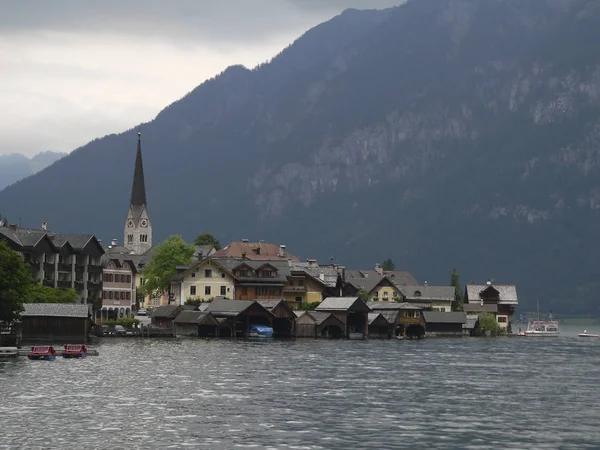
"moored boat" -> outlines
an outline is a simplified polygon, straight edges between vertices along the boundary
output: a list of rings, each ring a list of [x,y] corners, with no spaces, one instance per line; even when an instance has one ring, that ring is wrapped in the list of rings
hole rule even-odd
[[[0,347],[0,359],[4,358],[8,358],[17,357],[18,355],[18,348],[16,347]]]
[[[541,321],[533,321],[528,323],[528,327],[524,334],[527,336],[558,336],[560,332],[559,329],[559,325],[558,321]]]
[[[56,357],[56,353],[55,349],[51,346],[34,346],[31,351],[27,355],[30,360],[54,360]]]
[[[78,345],[68,344],[64,345],[64,349],[62,353],[62,358],[82,358],[87,356],[87,349],[85,345]]]
[[[249,330],[249,334],[248,332],[249,337],[255,337],[268,338],[273,337],[273,328],[272,328],[268,326],[260,325],[256,325],[252,324],[254,325],[250,325]]]
[[[578,333],[578,337],[583,337],[596,338],[600,338],[600,334],[595,334],[587,333],[587,330],[584,330],[584,332],[579,334]]]

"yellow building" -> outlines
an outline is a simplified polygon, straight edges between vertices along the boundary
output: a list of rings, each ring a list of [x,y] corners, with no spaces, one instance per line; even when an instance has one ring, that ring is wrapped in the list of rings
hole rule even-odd
[[[184,271],[173,277],[171,283],[171,302],[177,305],[183,305],[189,299],[196,299],[204,301],[211,300],[216,297],[223,297],[231,299],[235,298],[235,276],[216,260],[209,257],[192,265]]]
[[[290,271],[291,275],[283,288],[284,300],[293,307],[297,307],[302,303],[322,302],[327,297],[331,296],[342,295],[337,290],[340,283],[340,274],[339,269],[331,265],[325,266],[318,266],[316,259],[309,259],[306,263],[302,262],[290,262]]]
[[[403,301],[410,303],[423,305],[424,309],[430,309],[434,311],[447,312],[452,312],[451,306],[454,299],[455,288],[452,286],[430,286],[426,284],[422,286],[403,286],[400,288],[403,296]]]

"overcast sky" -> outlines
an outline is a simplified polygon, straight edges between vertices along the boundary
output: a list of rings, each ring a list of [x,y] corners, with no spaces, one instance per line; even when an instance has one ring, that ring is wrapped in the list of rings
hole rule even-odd
[[[45,150],[69,152],[94,138],[121,131],[150,120],[163,108],[184,95],[203,81],[233,64],[242,64],[250,68],[274,56],[308,29],[338,14],[347,8],[383,8],[396,5],[403,0],[172,0],[111,0],[93,1],[71,0],[0,0],[0,154],[16,152],[31,155]]]

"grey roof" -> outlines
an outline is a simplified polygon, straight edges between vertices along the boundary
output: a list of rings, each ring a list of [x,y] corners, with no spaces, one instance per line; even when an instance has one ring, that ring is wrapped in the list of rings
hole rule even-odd
[[[498,308],[497,304],[485,304],[481,305],[480,303],[466,303],[462,305],[465,312],[488,312],[493,313],[498,312]]]
[[[208,305],[206,310],[216,314],[220,314],[237,315],[242,313],[255,303],[254,301],[235,300],[221,299],[216,299],[211,302],[206,304]]]
[[[174,323],[191,324],[200,324],[204,323],[207,319],[211,317],[211,313],[207,312],[188,310],[182,310],[173,321]]]
[[[491,286],[499,292],[499,304],[505,304],[514,305],[518,304],[518,299],[515,285],[499,285],[495,284],[487,285],[489,284],[479,285],[470,284],[466,286],[466,291],[467,295],[466,300],[470,303],[481,301],[480,293]]]
[[[401,302],[377,301],[371,301],[366,304],[373,310],[417,310],[421,309],[421,305],[418,305],[405,302]]]
[[[290,270],[293,272],[301,272],[305,273],[317,281],[328,287],[335,287],[337,284],[339,273],[337,269],[333,266],[321,266],[311,267],[308,263],[302,262],[296,262],[290,261]]]
[[[475,315],[467,314],[466,317],[466,321],[463,325],[463,329],[473,330],[475,327],[479,319],[479,315]]]
[[[350,278],[346,277],[346,281],[358,289],[370,292],[376,287],[380,284],[387,284],[392,286],[398,289],[398,287],[387,274],[383,276],[373,276],[357,278]]]
[[[176,317],[182,309],[180,305],[163,305],[156,308],[152,311],[151,318],[161,318],[172,319]]]
[[[343,324],[343,322],[337,317],[331,313],[330,312],[318,311],[308,311],[308,314],[315,319],[315,324],[320,325],[331,317],[333,316],[334,318]]]
[[[253,270],[248,277],[235,277],[241,282],[249,282],[272,283],[284,284],[291,275],[289,263],[287,260],[258,260],[226,259],[214,259],[230,272],[235,273],[236,268],[245,265]],[[259,277],[256,271],[264,265],[269,265],[276,269],[277,273],[276,277],[269,278]]]
[[[374,270],[364,270],[346,270],[346,280],[349,281],[349,279],[366,278],[372,278],[379,279],[383,276],[388,276],[393,282],[395,284],[400,286],[405,285],[416,285],[418,284],[416,280],[410,272],[406,271],[386,271],[381,274]]]
[[[399,311],[380,311],[380,314],[389,322],[387,323],[394,324],[398,319],[399,315]]]
[[[17,244],[24,247],[33,247],[46,236],[52,242],[52,246],[60,248],[68,242],[71,247],[75,250],[82,250],[89,242],[96,237],[92,234],[58,234],[37,229],[21,228],[17,227],[14,231],[11,227],[0,227],[0,235],[4,236],[8,239]]]
[[[212,245],[207,245],[209,244],[205,245],[196,245],[195,248],[195,255],[194,255],[197,259],[201,254],[202,256],[201,260],[207,257],[216,252],[216,248]]]
[[[54,237],[56,239],[63,240],[67,240],[72,247],[76,250],[80,250],[84,248],[89,242],[95,238],[94,234],[55,234]]]
[[[373,313],[368,313],[368,321],[369,325],[373,323],[376,320],[381,317],[382,319],[387,321],[381,314],[380,312],[371,312]]]
[[[401,286],[400,289],[403,295],[407,300],[422,301],[446,301],[451,302],[454,300],[455,288],[452,286],[431,286],[408,285],[404,286]]]
[[[24,310],[20,315],[24,317],[40,316],[47,317],[58,317],[81,318],[85,318],[89,317],[91,305],[83,304],[64,304],[42,303],[28,303],[24,305]]]
[[[301,317],[302,315],[306,313],[306,311],[300,310],[295,310],[293,311],[297,318]]]
[[[283,299],[277,300],[267,300],[257,299],[256,301],[262,306],[266,309],[270,311],[273,309],[282,302],[284,302],[284,300]]]
[[[347,311],[358,305],[359,309],[364,310],[369,310],[370,308],[361,300],[357,297],[328,297],[321,302],[316,308],[317,311]],[[362,308],[360,307],[360,303],[365,306]]]
[[[428,311],[423,311],[422,313],[424,321],[427,323],[457,323],[464,324],[466,321],[466,314],[463,312],[450,312]]]

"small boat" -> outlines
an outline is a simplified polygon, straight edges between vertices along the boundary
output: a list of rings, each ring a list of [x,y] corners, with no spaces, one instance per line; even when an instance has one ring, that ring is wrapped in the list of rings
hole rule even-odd
[[[31,351],[27,355],[30,360],[53,360],[56,358],[56,354],[55,349],[51,346],[34,346]]]
[[[550,321],[544,321],[540,320],[539,307],[539,300],[537,300],[537,313],[538,319],[534,321],[529,322],[527,329],[524,334],[527,336],[558,336],[560,332],[559,329],[559,325],[558,321],[552,321],[552,314],[549,315]]]
[[[16,347],[0,347],[0,359],[16,357],[18,356],[18,348]]]
[[[62,358],[82,358],[87,356],[87,349],[85,345],[78,345],[68,344],[64,345],[64,349],[62,353]]]
[[[254,325],[254,324],[249,326],[249,337],[255,337],[268,338],[273,337],[273,328],[269,327],[270,326],[258,325]]]
[[[580,334],[578,334],[578,337],[585,337],[596,338],[600,338],[600,334],[595,334],[587,333],[587,330],[584,330],[584,332]]]

